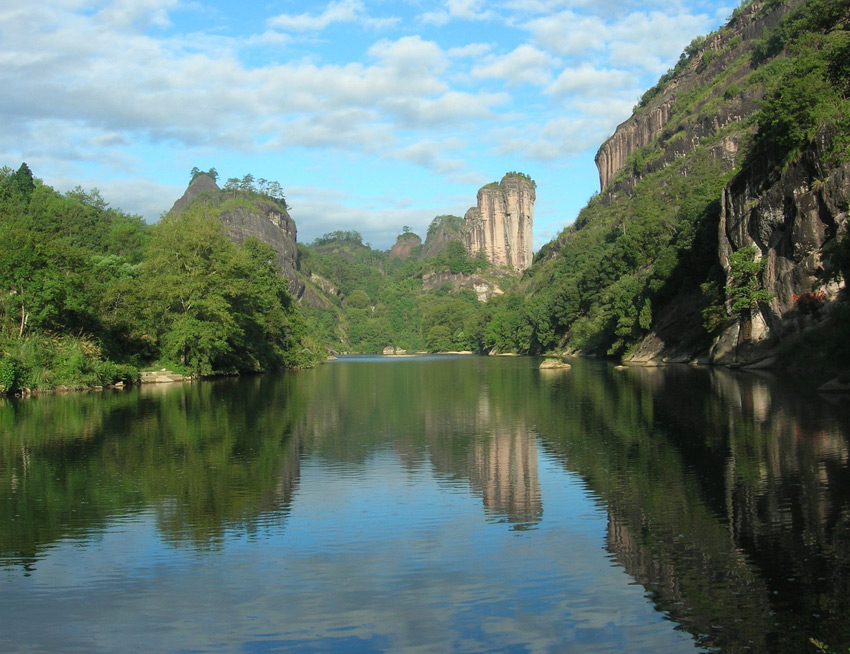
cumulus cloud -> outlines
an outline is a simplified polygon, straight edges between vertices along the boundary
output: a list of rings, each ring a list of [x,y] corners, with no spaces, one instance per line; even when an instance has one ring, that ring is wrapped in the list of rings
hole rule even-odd
[[[96,12],[95,19],[108,29],[124,28],[134,25],[146,26],[150,25],[162,28],[168,28],[171,24],[168,12],[179,5],[179,0],[116,0]]]
[[[704,32],[709,19],[704,15],[677,14],[670,15],[660,11],[653,12],[634,12],[611,28],[610,60],[613,65],[638,66],[655,73],[661,73],[665,69],[664,62],[676,59],[693,37],[688,35],[695,35]]]
[[[551,75],[548,69],[553,63],[552,57],[531,45],[523,44],[506,55],[500,56],[492,55],[483,59],[482,63],[472,69],[472,77],[481,79],[492,78],[504,80],[509,86],[517,86],[524,83],[541,86],[551,82]]]
[[[591,95],[595,96],[617,94],[625,87],[632,93],[630,86],[635,78],[624,70],[599,69],[586,62],[582,62],[576,66],[566,68],[558,76],[556,80],[545,89],[548,94],[563,95],[567,94],[584,96]]]
[[[564,11],[556,14],[534,19],[527,23],[526,28],[531,32],[534,42],[549,51],[558,55],[568,55],[574,57],[586,56],[600,50],[604,49],[609,39],[609,29],[602,17],[593,15],[583,15],[570,11]]]
[[[452,158],[448,156],[448,152],[457,152],[469,144],[461,139],[449,139],[444,141],[423,140],[400,149],[396,155],[398,159],[417,165],[443,175],[457,174],[464,170],[466,164],[462,158]]]

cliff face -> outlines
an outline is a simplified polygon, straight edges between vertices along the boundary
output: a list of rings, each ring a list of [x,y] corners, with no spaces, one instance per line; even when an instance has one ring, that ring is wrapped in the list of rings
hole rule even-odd
[[[519,271],[529,268],[532,262],[534,203],[537,197],[533,183],[524,177],[506,175],[498,185],[491,184],[479,189],[477,206],[469,209],[464,218],[463,242],[472,256],[483,250],[490,264]]]
[[[221,208],[220,219],[227,237],[235,243],[240,245],[250,237],[254,237],[272,247],[275,251],[277,267],[282,275],[287,279],[289,291],[295,298],[300,298],[304,291],[304,283],[297,271],[297,229],[295,223],[286,210],[270,200],[257,196],[250,207],[240,206],[228,208],[223,192],[209,175],[202,174],[195,177],[181,198],[174,203],[171,212],[179,212],[185,210],[193,201],[205,199]]]
[[[426,273],[422,279],[424,291],[433,291],[447,284],[451,285],[454,290],[470,290],[474,292],[479,302],[484,303],[489,301],[492,297],[505,294],[495,283],[477,275],[470,275],[463,273],[454,274],[450,272]]]
[[[790,7],[800,4],[800,0],[793,0],[766,13],[762,3],[756,2],[741,11],[726,28],[710,36],[685,66],[665,84],[661,81],[656,95],[617,128],[614,134],[600,147],[595,158],[602,192],[619,186],[628,191],[643,176],[660,169],[701,147],[708,147],[716,158],[725,160],[730,168],[734,167],[741,144],[748,132],[728,128],[736,123],[742,123],[757,110],[763,91],[759,86],[740,88],[735,85],[753,71],[748,55],[764,30],[774,27]],[[706,78],[716,78],[718,82],[712,92],[697,98],[691,106],[687,106],[687,96],[703,85]],[[649,153],[639,151],[651,146],[655,149]]]
[[[414,234],[411,233],[399,235],[396,242],[391,249],[389,253],[389,258],[398,258],[402,260],[407,260],[411,255],[411,251],[422,244],[421,238]]]
[[[420,259],[428,259],[439,255],[451,241],[463,241],[463,237],[462,228],[453,224],[443,224],[433,231],[429,229],[426,239],[420,254]],[[462,221],[458,216],[457,218],[458,223]]]
[[[717,196],[717,261],[725,273],[727,290],[735,284],[729,263],[734,252],[753,245],[765,267],[758,280],[773,299],[761,303],[750,320],[733,312],[727,299],[728,322],[706,358],[715,363],[753,363],[769,357],[780,341],[824,320],[840,289],[838,284],[823,286],[823,249],[847,228],[849,165],[826,165],[834,146],[835,128],[823,125],[801,154],[782,166],[777,146],[758,133],[762,102],[773,91],[779,76],[770,77],[769,56],[788,61],[796,55],[793,43],[765,56],[770,43],[766,36],[789,31],[789,20],[775,30],[786,17],[807,5],[799,0],[778,3],[756,1],[737,12],[728,25],[689,50],[678,66],[641,100],[642,105],[599,149],[596,159],[602,191],[601,202],[610,205],[634,194],[643,180],[675,163],[687,179],[692,162],[712,161],[729,182]],[[691,326],[704,322],[697,296],[682,293],[665,305],[653,305],[652,331],[628,357],[631,361],[689,360],[706,356],[680,337]],[[837,27],[826,24],[824,16],[806,19],[824,34],[845,24],[847,15]],[[667,197],[667,202],[678,203],[679,197]]]
[[[711,351],[714,361],[720,363],[757,359],[769,352],[769,343],[797,333],[826,317],[829,304],[836,299],[841,285],[818,285],[822,276],[824,247],[846,230],[850,200],[850,162],[830,169],[823,163],[835,133],[833,128],[823,128],[800,158],[779,174],[762,159],[740,172],[727,186],[723,194],[719,233],[719,257],[728,277],[731,253],[751,245],[757,247],[757,258],[766,260],[762,281],[764,288],[773,296],[770,302],[760,304],[758,315],[753,317],[751,338],[741,353],[741,325],[736,323],[728,327]]]
[[[288,280],[289,292],[296,298],[301,297],[304,289],[304,282],[297,273],[297,229],[295,223],[287,212],[272,202],[257,200],[250,209],[242,207],[222,212],[220,219],[225,229],[226,236],[239,245],[247,239],[253,237],[271,246],[276,254],[276,264],[281,274]]]

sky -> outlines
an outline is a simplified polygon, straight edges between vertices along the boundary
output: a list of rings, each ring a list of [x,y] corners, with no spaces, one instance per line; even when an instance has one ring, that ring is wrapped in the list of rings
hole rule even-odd
[[[534,223],[535,251],[571,223],[599,186],[594,157],[599,147],[630,114],[640,95],[676,62],[688,42],[725,24],[738,2],[717,3],[704,0],[400,0],[268,1],[146,0],[0,0],[0,165],[16,169],[25,161],[36,177],[60,191],[97,188],[110,205],[155,223],[185,191],[193,167],[218,170],[220,183],[247,175],[281,183],[302,243],[334,230],[357,230],[372,247],[388,250],[405,226],[424,237],[431,220],[441,214],[465,215],[481,186],[515,170],[528,174],[538,183]]]

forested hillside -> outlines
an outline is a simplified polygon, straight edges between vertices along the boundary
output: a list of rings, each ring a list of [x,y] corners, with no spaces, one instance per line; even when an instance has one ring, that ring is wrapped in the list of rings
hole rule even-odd
[[[25,163],[17,170],[0,168],[0,389],[0,393],[97,386],[135,380],[144,365],[167,366],[194,375],[266,370],[286,366],[308,365],[321,357],[319,345],[308,338],[306,326],[274,265],[274,252],[255,239],[238,246],[225,237],[219,218],[221,207],[197,204],[178,214],[169,214],[151,228],[142,219],[108,207],[98,192],[78,189],[62,195],[35,178]],[[231,203],[250,202],[251,193],[235,194]]]
[[[707,358],[718,337],[731,333],[730,360],[742,349],[764,353],[790,344],[815,328],[830,334],[832,365],[843,340],[832,332],[844,307],[815,311],[799,298],[836,306],[842,251],[846,251],[847,184],[850,137],[850,40],[848,3],[837,0],[783,2],[773,1],[745,3],[718,33],[693,41],[677,65],[640,99],[634,114],[602,148],[597,159],[604,188],[557,239],[542,249],[523,283],[515,288],[511,311],[493,316],[517,324],[514,335],[497,346],[520,352],[563,350],[621,357]],[[742,185],[778,196],[768,205],[757,192],[744,201],[749,221],[736,237],[726,218],[732,214],[727,186],[758,170],[760,179]],[[803,209],[794,199],[811,194],[811,208]],[[745,341],[761,337],[760,349]]]
[[[391,351],[485,351],[491,343],[486,330],[487,316],[493,308],[480,302],[470,283],[496,286],[516,278],[494,269],[481,257],[470,257],[460,240],[447,240],[436,248],[432,238],[438,238],[452,217],[438,216],[433,222],[426,243],[418,247],[408,259],[391,258],[387,252],[374,250],[363,242],[358,232],[332,232],[308,245],[299,245],[299,267],[304,277],[325,280],[328,302],[317,306],[302,305],[310,320],[333,352],[381,353],[388,347]],[[426,288],[429,279],[437,280],[431,289]],[[425,254],[437,251],[432,257]]]
[[[327,250],[328,243],[315,244],[329,259],[315,270],[340,288],[346,313],[335,341],[358,351],[380,351],[383,346],[527,353],[570,352],[639,360],[716,360],[720,362],[756,360],[779,352],[790,365],[810,365],[817,357],[805,343],[816,338],[833,368],[850,361],[845,345],[839,282],[846,264],[847,173],[850,137],[848,5],[837,0],[744,2],[719,32],[693,40],[674,67],[638,100],[634,114],[601,149],[597,158],[602,189],[559,237],[542,248],[519,283],[509,282],[483,306],[470,301],[460,310],[463,294],[442,288],[444,308],[420,289],[421,263],[399,266],[370,251],[355,256],[358,247]],[[729,196],[736,183],[778,196],[772,200],[750,197],[743,202],[754,215],[737,239],[728,225],[734,213]],[[395,277],[393,294],[384,290],[389,277]],[[810,197],[811,211],[794,199]],[[756,169],[762,176],[756,183],[746,176]],[[443,230],[443,220],[431,225],[434,232]],[[414,253],[426,251],[428,240]]]

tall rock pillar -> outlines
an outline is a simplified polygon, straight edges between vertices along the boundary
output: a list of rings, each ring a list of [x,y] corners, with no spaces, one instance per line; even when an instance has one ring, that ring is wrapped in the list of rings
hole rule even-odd
[[[530,267],[533,255],[533,216],[536,197],[535,185],[528,177],[509,173],[497,184],[489,184],[479,189],[477,206],[469,209],[464,218],[464,243],[471,256],[483,251],[488,261],[496,266],[522,271]]]

